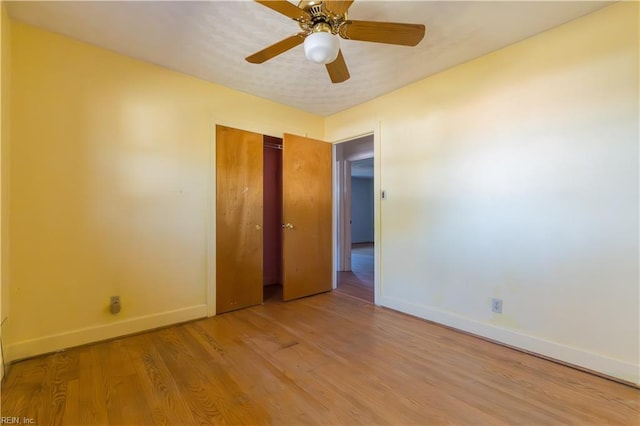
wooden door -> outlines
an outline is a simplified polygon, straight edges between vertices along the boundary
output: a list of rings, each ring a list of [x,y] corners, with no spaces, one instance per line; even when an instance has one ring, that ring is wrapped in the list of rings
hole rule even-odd
[[[263,135],[216,125],[216,313],[221,313],[262,303],[263,294]]]
[[[285,134],[283,142],[283,280],[283,299],[289,300],[332,290],[332,144],[294,135]]]

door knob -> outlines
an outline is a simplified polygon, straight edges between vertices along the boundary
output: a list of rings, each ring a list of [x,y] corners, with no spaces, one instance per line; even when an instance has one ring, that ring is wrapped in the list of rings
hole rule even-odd
[[[255,229],[257,230],[261,230],[261,225],[257,224],[256,226],[255,224]]]
[[[283,224],[282,227],[284,229],[292,229],[295,227],[290,223],[285,223],[287,224]]]

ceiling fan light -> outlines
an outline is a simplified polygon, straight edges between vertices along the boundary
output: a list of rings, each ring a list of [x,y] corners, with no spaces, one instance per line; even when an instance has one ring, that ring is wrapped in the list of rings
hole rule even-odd
[[[319,31],[321,32],[315,32],[306,37],[304,43],[304,49],[306,58],[311,61],[320,64],[325,64],[332,63],[337,58],[340,47],[338,38],[329,32]]]

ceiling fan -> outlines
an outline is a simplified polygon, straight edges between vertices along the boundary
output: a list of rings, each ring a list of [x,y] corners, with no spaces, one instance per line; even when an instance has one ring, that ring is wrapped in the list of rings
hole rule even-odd
[[[338,36],[343,39],[409,46],[415,46],[423,39],[425,32],[425,26],[421,24],[412,24],[351,20],[347,18],[347,11],[354,0],[301,0],[297,6],[285,0],[254,0],[258,3],[294,20],[299,24],[301,31],[270,46],[246,58],[248,62],[258,64],[262,63],[299,45],[304,43],[305,56],[311,61],[325,65],[332,82],[337,83],[346,81],[350,76],[343,56],[341,52]]]

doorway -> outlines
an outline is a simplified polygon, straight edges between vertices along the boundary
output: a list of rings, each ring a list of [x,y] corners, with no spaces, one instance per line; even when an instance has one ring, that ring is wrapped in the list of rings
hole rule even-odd
[[[336,291],[370,303],[375,303],[374,289],[375,275],[375,229],[374,212],[375,208],[374,177],[374,141],[373,134],[336,144],[336,161],[337,171],[336,186],[338,194],[337,252]]]

